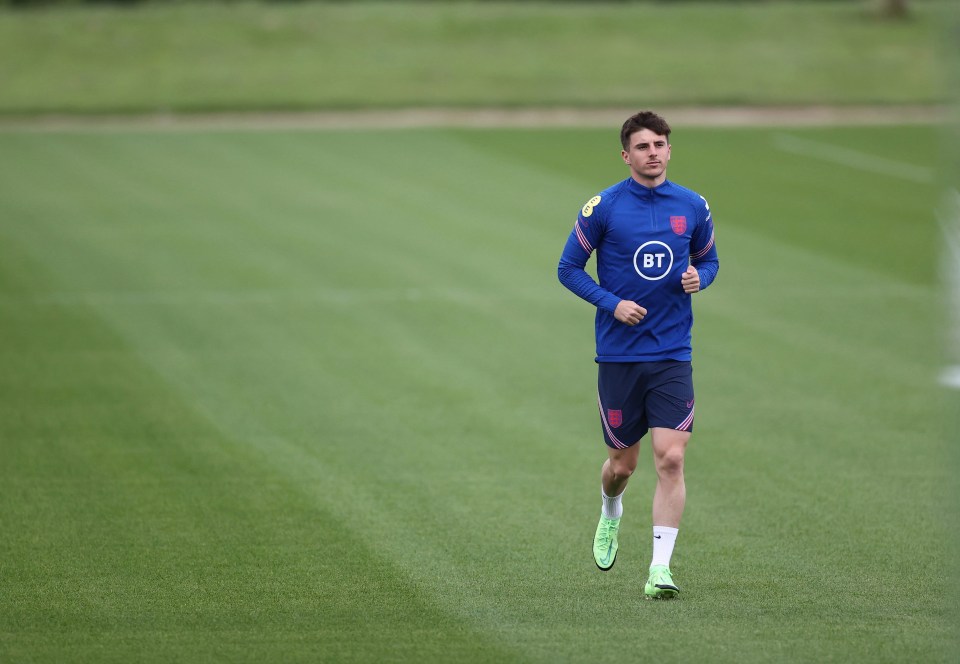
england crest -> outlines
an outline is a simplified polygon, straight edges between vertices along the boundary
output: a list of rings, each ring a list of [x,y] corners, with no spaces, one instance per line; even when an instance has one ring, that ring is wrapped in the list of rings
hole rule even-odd
[[[608,409],[608,419],[609,425],[613,428],[619,427],[622,423],[622,411],[618,410]]]
[[[687,225],[685,216],[671,216],[670,221],[671,227],[674,233],[678,235],[682,235],[686,232]]]

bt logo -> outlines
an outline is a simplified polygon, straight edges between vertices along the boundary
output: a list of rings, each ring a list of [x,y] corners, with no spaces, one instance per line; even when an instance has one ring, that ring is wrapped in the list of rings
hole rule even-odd
[[[672,268],[674,257],[669,245],[659,241],[648,241],[640,246],[635,253],[633,262],[636,271],[643,279],[654,281],[664,278]]]

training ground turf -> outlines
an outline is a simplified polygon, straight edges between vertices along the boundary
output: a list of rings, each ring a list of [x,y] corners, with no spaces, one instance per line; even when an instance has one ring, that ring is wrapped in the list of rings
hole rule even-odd
[[[0,662],[364,661],[619,662],[626,656],[661,662],[947,661],[956,619],[948,610],[953,510],[943,506],[956,465],[943,441],[937,234],[936,130],[929,128],[675,130],[670,177],[705,194],[714,212],[722,270],[713,287],[695,297],[696,428],[687,459],[688,507],[672,565],[682,599],[668,603],[644,602],[653,478],[647,450],[626,494],[617,567],[606,575],[596,571],[590,550],[599,510],[599,467],[605,455],[596,412],[591,309],[556,282],[556,262],[579,207],[600,189],[624,177],[615,130],[496,130],[0,133]]]

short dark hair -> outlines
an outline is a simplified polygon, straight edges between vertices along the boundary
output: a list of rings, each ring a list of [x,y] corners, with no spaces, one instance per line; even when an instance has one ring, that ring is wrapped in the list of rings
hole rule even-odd
[[[626,120],[621,129],[621,143],[624,150],[627,150],[631,135],[636,132],[643,129],[648,129],[659,135],[665,136],[669,139],[671,131],[670,127],[666,121],[662,117],[651,111],[642,111],[632,116]]]

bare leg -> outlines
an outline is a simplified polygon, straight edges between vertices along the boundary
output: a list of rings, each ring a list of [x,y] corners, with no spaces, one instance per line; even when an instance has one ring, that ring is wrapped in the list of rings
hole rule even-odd
[[[691,433],[663,428],[652,428],[651,433],[655,467],[658,478],[653,501],[653,525],[678,528],[684,511],[686,494],[683,469],[685,449]]]
[[[603,490],[606,495],[612,497],[618,496],[625,490],[627,483],[637,466],[640,444],[635,444],[628,448],[622,449],[607,448],[609,457],[603,464],[601,476]]]

